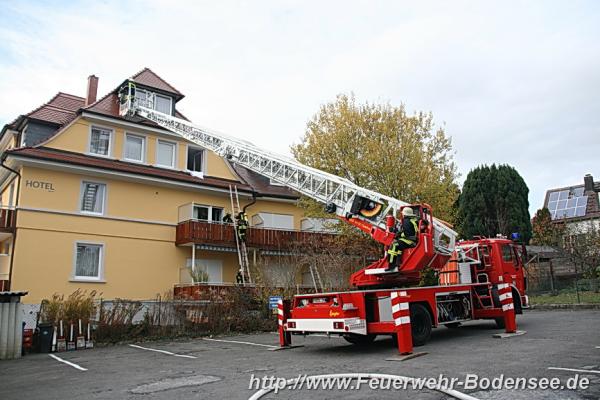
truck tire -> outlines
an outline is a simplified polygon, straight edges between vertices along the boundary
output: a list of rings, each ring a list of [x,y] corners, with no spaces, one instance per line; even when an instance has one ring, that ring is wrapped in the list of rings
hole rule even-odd
[[[518,315],[523,313],[522,308],[521,299],[517,291],[513,288],[512,292],[513,298],[514,307],[515,313],[516,314]]]
[[[372,343],[375,339],[377,335],[373,334],[362,335],[350,333],[348,334],[344,334],[343,337],[346,341],[355,345],[360,346],[366,346]]]
[[[430,338],[432,329],[432,322],[431,317],[426,307],[420,304],[410,304],[410,315],[413,346],[421,346],[427,343]]]
[[[499,317],[494,319],[497,327],[499,329],[505,329],[505,324],[504,317]]]

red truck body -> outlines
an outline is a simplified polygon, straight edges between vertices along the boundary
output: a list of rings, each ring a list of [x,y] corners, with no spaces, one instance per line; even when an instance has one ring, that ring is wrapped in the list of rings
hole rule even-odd
[[[455,328],[462,322],[480,319],[495,319],[500,327],[504,327],[507,307],[503,305],[510,296],[514,305],[513,315],[528,306],[520,247],[506,238],[479,239],[461,242],[456,245],[463,254],[462,261],[452,260],[440,274],[455,274],[457,281],[453,284],[423,287],[391,288],[299,295],[295,296],[289,307],[284,307],[281,328],[283,334],[304,334],[321,333],[342,335],[350,342],[362,345],[373,340],[376,335],[394,335],[399,333],[394,313],[401,307],[393,309],[393,293],[400,293],[406,300],[410,313],[412,343],[417,346],[426,343],[433,327],[444,325]],[[502,290],[510,292],[512,296],[500,293]]]

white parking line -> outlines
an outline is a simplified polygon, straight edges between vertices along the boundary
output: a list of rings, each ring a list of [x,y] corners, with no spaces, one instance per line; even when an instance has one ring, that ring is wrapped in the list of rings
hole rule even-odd
[[[594,374],[600,374],[600,371],[593,370],[577,369],[568,368],[552,367],[548,367],[549,370],[561,370],[575,372],[587,373]]]
[[[155,349],[140,346],[131,344],[128,346],[132,347],[149,351],[157,352],[178,357],[185,358],[196,359],[197,357],[189,355],[185,355],[173,353],[165,350]]]
[[[255,343],[243,341],[227,340],[219,339],[203,338],[203,340],[219,342],[231,343],[242,344],[257,346],[272,348],[278,348],[279,346],[270,345]]]
[[[50,354],[48,355],[58,361],[68,365],[81,371],[87,371],[87,369],[80,366],[76,364],[63,359],[52,354]]]

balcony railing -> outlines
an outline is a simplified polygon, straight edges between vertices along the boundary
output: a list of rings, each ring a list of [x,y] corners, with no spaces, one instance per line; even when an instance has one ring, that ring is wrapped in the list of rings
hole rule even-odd
[[[1,207],[0,210],[0,231],[13,231],[15,226],[15,210],[12,208]]]
[[[193,243],[235,248],[235,236],[233,225],[195,220],[190,220],[178,223],[176,234],[176,244],[180,245]],[[268,250],[292,250],[296,244],[304,242],[308,240],[320,240],[325,241],[331,238],[333,234],[317,232],[292,230],[284,230],[252,227],[248,229],[246,243],[248,247],[258,248]]]

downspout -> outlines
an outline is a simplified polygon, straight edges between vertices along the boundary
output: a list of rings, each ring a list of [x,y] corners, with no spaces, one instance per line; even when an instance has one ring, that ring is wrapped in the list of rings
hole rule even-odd
[[[255,204],[257,200],[257,193],[253,191],[252,194],[252,201],[243,207],[242,212],[245,213],[246,213],[246,209],[251,206]]]
[[[9,267],[9,286],[8,290],[11,290],[12,282],[12,277],[14,258],[16,244],[17,228],[16,230],[17,212],[19,202],[20,192],[21,174],[17,171],[11,168],[4,164],[7,155],[4,154],[0,163],[0,166],[17,175],[17,185],[16,196],[14,206],[14,215],[12,216],[14,223],[14,229],[11,248],[11,257]]]

